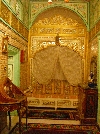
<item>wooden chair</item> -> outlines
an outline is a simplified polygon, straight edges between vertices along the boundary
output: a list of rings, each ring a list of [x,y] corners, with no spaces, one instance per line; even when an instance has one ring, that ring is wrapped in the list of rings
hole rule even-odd
[[[11,129],[11,119],[10,112],[16,110],[18,111],[19,121],[19,134],[21,134],[21,119],[25,113],[26,117],[26,128],[27,126],[27,98],[25,94],[24,96],[24,94],[20,89],[20,88],[13,84],[9,78],[7,78],[3,86],[1,87],[0,88],[0,111],[4,111],[8,112],[9,118],[9,129]]]

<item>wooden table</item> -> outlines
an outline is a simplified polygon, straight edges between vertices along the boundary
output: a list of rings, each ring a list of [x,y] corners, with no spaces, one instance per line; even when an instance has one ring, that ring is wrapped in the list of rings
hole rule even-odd
[[[26,117],[26,128],[27,126],[27,98],[21,90],[16,86],[7,78],[6,83],[5,83],[3,88],[3,86],[1,87],[0,85],[0,111],[8,112],[9,120],[9,129],[11,129],[11,117],[10,112],[16,110],[18,111],[19,121],[19,134],[21,134],[21,119],[25,113]],[[7,88],[4,88],[5,87]]]

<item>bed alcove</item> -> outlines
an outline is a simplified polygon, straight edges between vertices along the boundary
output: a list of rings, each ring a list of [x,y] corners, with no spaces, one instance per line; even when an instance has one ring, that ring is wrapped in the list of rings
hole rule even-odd
[[[45,110],[49,108],[50,111],[50,109],[55,110],[66,110],[71,113],[74,110],[77,114],[76,113],[76,118],[78,117],[79,119],[78,102],[79,90],[80,86],[79,86],[82,82],[82,59],[80,55],[67,47],[63,46],[56,46],[58,45],[54,46],[48,47],[42,50],[41,50],[35,54],[32,60],[33,60],[33,74],[34,80],[33,84],[31,88],[31,92],[27,93],[28,99],[28,103],[29,109],[45,109]]]
[[[90,67],[90,60],[89,62],[90,57],[89,53],[88,34],[87,28],[84,21],[79,14],[76,13],[68,8],[63,7],[59,6],[54,6],[56,7],[50,7],[43,11],[39,14],[37,16],[34,20],[29,32],[29,58],[30,68],[29,73],[30,83],[27,95],[28,97],[28,106],[31,108],[51,109],[51,108],[56,111],[60,109],[62,110],[66,109],[76,109],[80,120],[85,118],[84,111],[84,105],[86,101],[85,89],[87,86]]]

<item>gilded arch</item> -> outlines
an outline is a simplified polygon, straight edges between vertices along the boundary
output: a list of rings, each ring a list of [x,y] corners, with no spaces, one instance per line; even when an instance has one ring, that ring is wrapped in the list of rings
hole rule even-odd
[[[55,4],[53,5],[51,5],[38,10],[39,11],[35,13],[34,17],[33,17],[30,25],[29,28],[31,28],[33,24],[37,18],[37,17],[41,15],[41,13],[43,13],[49,9],[53,10],[51,9],[54,8],[58,7],[66,9],[71,11],[78,15],[83,21],[83,22],[86,26],[88,30],[89,29],[88,18],[87,16],[87,20],[81,13],[77,12],[79,11],[72,8],[70,8],[70,7],[65,5],[61,5],[57,4],[58,5]]]
[[[87,71],[88,57],[87,59],[88,53],[88,43],[87,45],[88,39],[88,31],[86,26],[82,18],[76,14],[76,13],[69,9],[64,7],[58,6],[54,6],[56,7],[49,8],[40,14],[36,17],[32,26],[30,29],[30,33],[29,47],[30,48],[29,53],[30,63],[31,69],[30,71],[32,75],[33,73],[33,69],[32,71],[33,66],[32,65],[33,63],[32,59],[33,59],[35,54],[40,51],[43,50],[48,47],[56,46],[55,39],[55,38],[58,32],[60,36],[60,46],[65,46],[79,54],[82,58],[82,78],[83,82],[86,82],[87,80],[87,75],[88,69]],[[33,79],[33,76],[31,76],[31,79]]]

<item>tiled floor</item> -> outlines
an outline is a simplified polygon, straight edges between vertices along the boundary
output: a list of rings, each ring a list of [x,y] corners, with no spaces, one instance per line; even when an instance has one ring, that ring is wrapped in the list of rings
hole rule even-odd
[[[80,123],[80,121],[76,120],[78,121],[74,120],[59,120],[45,119],[28,119],[28,123],[40,123],[53,124],[68,124],[79,125]],[[11,128],[13,128],[16,124],[18,121],[18,116],[11,116],[12,121],[11,119],[12,122],[11,123]],[[9,121],[7,118],[7,126],[0,134],[8,134],[4,132],[6,131],[7,132],[8,131],[9,133],[8,126]],[[22,122],[24,123],[26,121],[25,118],[22,118]]]

